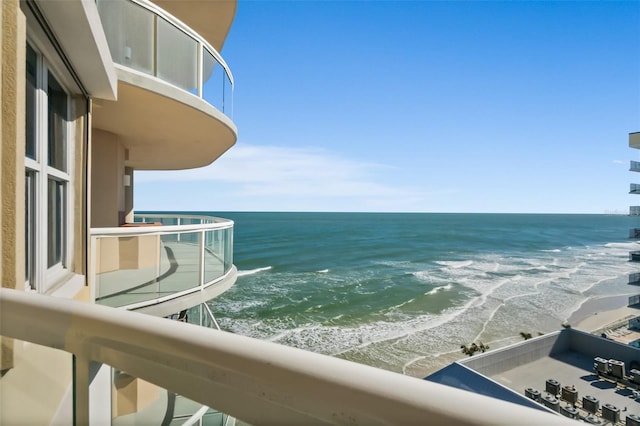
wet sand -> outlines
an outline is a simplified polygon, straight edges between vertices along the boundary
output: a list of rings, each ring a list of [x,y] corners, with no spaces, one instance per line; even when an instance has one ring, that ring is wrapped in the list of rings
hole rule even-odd
[[[567,322],[575,328],[583,331],[592,332],[622,323],[633,317],[640,315],[640,307],[636,306],[632,307],[627,307],[628,299],[628,295],[604,297],[594,299],[590,299],[583,303],[579,309],[573,313]]]

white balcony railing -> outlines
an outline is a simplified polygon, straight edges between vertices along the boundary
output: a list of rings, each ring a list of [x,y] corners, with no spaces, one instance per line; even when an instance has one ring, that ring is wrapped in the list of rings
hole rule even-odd
[[[193,94],[203,99],[229,117],[233,119],[233,77],[228,66],[220,54],[200,35],[175,17],[150,2],[143,0],[97,0],[98,9],[113,61],[118,64],[158,78]]]
[[[90,361],[102,363],[252,424],[441,424],[474,425],[520,424],[571,425],[574,421],[546,412],[396,373],[268,342],[129,311],[2,288],[0,292],[0,335],[59,349],[74,354],[74,404],[76,424],[88,424],[90,417]]]
[[[108,306],[133,309],[174,299],[206,288],[224,279],[233,270],[233,221],[205,216],[156,215],[136,216],[136,223],[124,227],[91,229],[90,281],[95,288],[95,301]]]

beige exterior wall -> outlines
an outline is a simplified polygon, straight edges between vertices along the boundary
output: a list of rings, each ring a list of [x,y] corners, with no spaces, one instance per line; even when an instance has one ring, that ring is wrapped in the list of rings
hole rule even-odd
[[[24,127],[24,90],[25,56],[24,48],[25,40],[25,19],[19,8],[18,0],[3,0],[0,4],[1,10],[0,27],[2,35],[0,39],[1,58],[0,79],[1,107],[0,130],[0,157],[1,165],[0,194],[2,203],[0,207],[0,280],[2,287],[23,288],[19,284],[24,282],[24,147],[25,140]],[[14,367],[14,342],[10,339],[0,337],[0,371]],[[2,389],[0,380],[0,394],[2,394]]]
[[[117,135],[97,129],[92,129],[91,158],[91,227],[115,227],[124,223],[125,213],[125,189],[123,180],[125,172],[125,158],[126,154],[124,146],[119,141]]]
[[[25,277],[25,137],[25,75],[27,27],[33,23],[28,22],[18,0],[1,0],[0,31],[1,62],[0,75],[1,112],[0,121],[0,161],[1,165],[0,194],[0,281],[3,287],[24,289]],[[72,371],[72,357],[68,353],[0,336],[0,401],[0,424],[70,424],[72,419],[71,391]],[[85,275],[87,236],[87,222],[86,218],[87,190],[86,170],[87,160],[87,107],[85,97],[73,98],[75,146],[73,162],[70,172],[74,178],[72,215],[73,221],[69,268],[74,274]],[[85,288],[64,296],[87,300],[81,293],[87,293]],[[65,284],[63,279],[53,290],[64,289]]]

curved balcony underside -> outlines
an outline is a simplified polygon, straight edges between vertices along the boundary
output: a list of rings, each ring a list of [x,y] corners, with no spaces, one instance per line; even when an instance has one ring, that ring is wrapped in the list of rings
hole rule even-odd
[[[120,141],[129,152],[125,164],[138,170],[175,170],[201,167],[210,164],[236,143],[237,137],[237,130],[231,119],[204,100],[159,79],[121,66],[117,66],[118,82],[118,102],[106,101],[98,101],[94,103],[93,122],[94,127],[118,135]]]
[[[183,0],[179,1],[171,0],[152,0],[153,3],[175,16],[203,36],[216,50],[220,51],[222,48],[236,13],[237,4],[237,0]]]

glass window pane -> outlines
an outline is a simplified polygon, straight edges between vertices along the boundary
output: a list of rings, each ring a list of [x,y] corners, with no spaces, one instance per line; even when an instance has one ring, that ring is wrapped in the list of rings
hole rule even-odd
[[[37,61],[37,55],[33,49],[27,45],[26,62],[26,109],[25,113],[26,121],[26,156],[33,159],[36,159],[36,92],[37,83],[36,79]]]
[[[50,72],[48,75],[48,165],[60,170],[66,171],[66,144],[67,122],[67,95]]]
[[[64,195],[65,183],[50,179],[48,181],[48,196],[47,200],[48,210],[47,232],[48,242],[48,268],[58,263],[62,262],[62,256],[64,243],[63,239],[64,231]]]
[[[35,256],[34,234],[35,202],[35,184],[36,174],[32,171],[27,171],[25,174],[25,255],[25,280],[29,282],[30,286],[34,289],[33,272],[34,256]]]
[[[153,58],[154,46],[153,42],[154,30],[154,14],[142,7],[128,1],[104,0],[99,0],[97,5],[113,61],[122,65],[153,75]]]
[[[157,76],[166,81],[188,91],[192,91],[197,90],[197,67],[198,59],[197,48],[198,46],[196,41],[173,25],[162,18],[158,17],[157,26]]]

